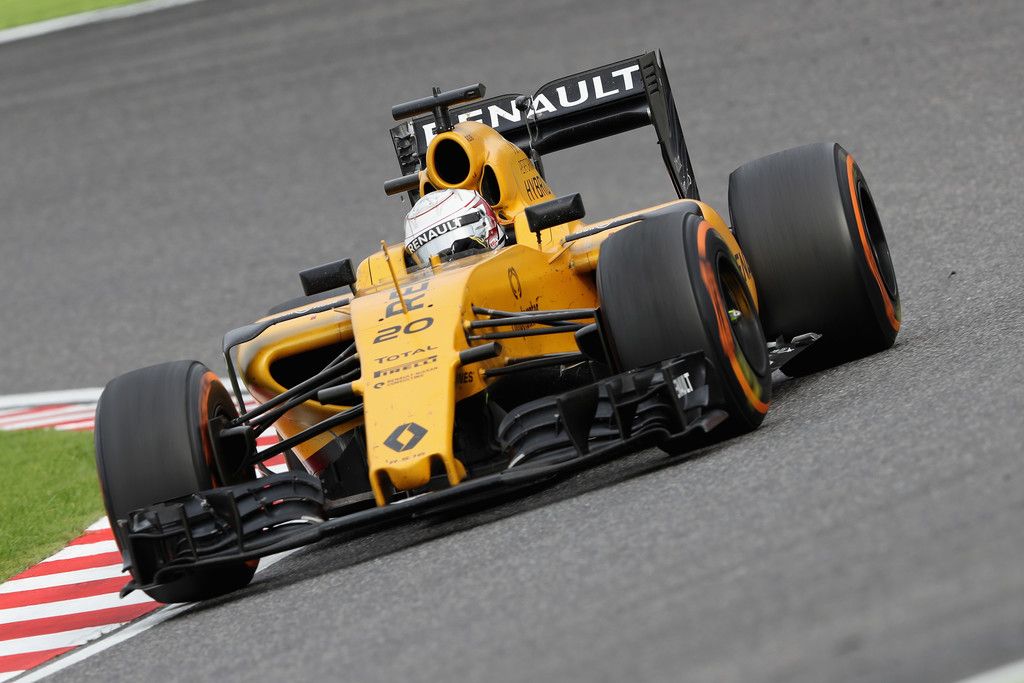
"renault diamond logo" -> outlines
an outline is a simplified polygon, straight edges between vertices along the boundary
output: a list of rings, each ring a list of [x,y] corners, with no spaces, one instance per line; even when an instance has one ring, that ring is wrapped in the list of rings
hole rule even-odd
[[[409,450],[415,447],[427,433],[426,429],[415,423],[405,423],[398,426],[387,438],[384,442],[385,445],[396,452],[401,452]]]

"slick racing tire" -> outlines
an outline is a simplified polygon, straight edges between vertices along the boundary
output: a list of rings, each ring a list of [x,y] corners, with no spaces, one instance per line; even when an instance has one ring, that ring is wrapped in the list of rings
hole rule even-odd
[[[648,365],[686,352],[702,350],[710,364],[708,382],[711,392],[711,407],[724,409],[729,415],[729,433],[746,432],[758,426],[763,420],[771,398],[771,379],[766,344],[753,299],[723,239],[699,213],[672,213],[651,218],[610,236],[601,246],[597,276],[601,315],[618,367],[623,371]]]
[[[821,338],[781,369],[788,375],[803,375],[890,348],[900,328],[901,308],[896,278],[881,221],[864,177],[851,156],[838,144],[818,143],[781,151],[741,166],[729,176],[729,208],[735,234],[754,275],[759,298],[762,324],[768,340],[811,332],[821,333]]]
[[[236,483],[256,477],[254,472],[236,473],[234,482],[218,482],[207,425],[210,418],[221,415],[233,418],[238,415],[229,395],[214,373],[196,361],[178,361],[149,367],[130,372],[111,381],[104,390],[98,404],[95,428],[95,456],[105,507],[119,547],[125,553],[124,533],[116,524],[133,510],[210,489],[220,484]],[[227,593],[246,586],[254,575],[255,563],[241,561],[186,572],[169,582],[145,590],[155,600],[166,603],[199,601]]]

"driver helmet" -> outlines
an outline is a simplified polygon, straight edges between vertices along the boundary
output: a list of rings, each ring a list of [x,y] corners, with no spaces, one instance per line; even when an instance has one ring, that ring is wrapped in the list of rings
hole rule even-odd
[[[427,263],[432,256],[449,256],[466,250],[483,248],[496,249],[505,244],[505,234],[489,204],[476,192],[463,189],[446,189],[428,193],[417,201],[405,219],[405,245],[407,256],[416,265]]]

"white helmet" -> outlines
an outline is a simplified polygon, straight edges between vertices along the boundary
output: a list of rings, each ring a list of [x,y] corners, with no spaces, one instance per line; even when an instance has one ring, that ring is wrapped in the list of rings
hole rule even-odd
[[[492,208],[478,193],[470,190],[446,189],[425,194],[411,209],[405,220],[405,245],[407,254],[414,264],[424,264],[434,255],[449,255],[470,249],[483,248],[497,249],[505,243],[505,233],[498,223]]]

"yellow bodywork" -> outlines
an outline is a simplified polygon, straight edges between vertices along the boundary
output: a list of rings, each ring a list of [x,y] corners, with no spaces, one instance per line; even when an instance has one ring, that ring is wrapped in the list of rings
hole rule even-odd
[[[383,250],[358,264],[355,297],[339,297],[337,308],[280,322],[237,349],[237,365],[250,392],[261,402],[286,390],[270,370],[275,361],[320,348],[355,341],[362,373],[354,388],[362,396],[366,415],[293,449],[312,473],[324,469],[316,454],[334,437],[364,424],[370,485],[378,505],[387,504],[390,489],[404,491],[425,486],[440,465],[453,486],[466,477],[466,469],[453,452],[453,431],[456,403],[484,390],[491,380],[484,376],[484,369],[504,366],[508,359],[578,350],[572,334],[553,334],[502,339],[499,357],[461,367],[458,354],[471,346],[467,324],[477,318],[473,306],[512,312],[561,309],[593,308],[598,305],[595,276],[600,245],[611,233],[628,228],[628,224],[565,243],[566,235],[600,226],[615,219],[587,225],[577,221],[543,231],[539,240],[529,229],[523,209],[555,197],[528,157],[494,130],[477,122],[464,122],[434,138],[427,151],[427,169],[420,172],[420,190],[451,188],[481,190],[486,168],[490,168],[501,194],[492,204],[501,222],[515,232],[516,244],[491,252],[407,270],[402,242],[386,247],[396,276],[393,280]],[[274,426],[286,438],[345,409],[310,400],[288,412]],[[698,205],[708,223],[724,237],[754,293],[754,285],[737,243],[721,217],[708,205],[691,200],[677,200]],[[455,183],[446,182],[437,151],[458,154],[455,144],[465,153],[469,171]],[[396,288],[401,288],[404,309]]]

